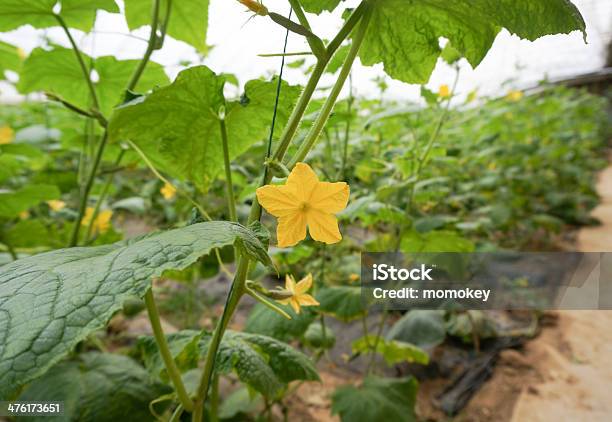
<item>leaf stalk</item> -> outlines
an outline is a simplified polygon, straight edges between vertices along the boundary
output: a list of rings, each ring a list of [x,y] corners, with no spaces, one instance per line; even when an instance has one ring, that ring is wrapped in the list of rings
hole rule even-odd
[[[160,0],[153,0],[152,12],[151,29],[146,49],[142,59],[135,70],[131,77],[126,89],[128,91],[134,90],[154,50],[159,48],[157,44],[157,31],[159,24],[159,20]],[[167,11],[167,16],[169,16],[170,10]]]
[[[185,410],[190,411],[193,409],[193,403],[188,394],[182,381],[181,375],[172,356],[165,336],[161,324],[158,310],[155,302],[152,287],[147,292],[144,297],[146,306],[153,331],[154,336],[168,374],[175,388],[177,395],[182,406]]]
[[[288,167],[291,168],[297,163],[303,161],[308,153],[315,144],[324,128],[335,105],[339,95],[348,77],[362,43],[366,34],[371,14],[368,9],[364,14],[353,40],[351,47],[342,67],[338,77],[321,110],[309,132],[295,155],[289,162]]]

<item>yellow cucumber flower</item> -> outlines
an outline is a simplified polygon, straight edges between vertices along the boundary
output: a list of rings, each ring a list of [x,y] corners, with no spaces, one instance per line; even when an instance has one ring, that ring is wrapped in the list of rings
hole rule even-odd
[[[111,225],[112,211],[110,210],[104,210],[99,212],[92,224],[92,232],[104,233],[110,229]],[[88,226],[92,220],[94,212],[94,207],[88,207],[84,216],[81,223],[84,226]]]
[[[448,85],[444,84],[439,87],[438,95],[443,98],[446,98],[450,96],[450,90]]]
[[[176,195],[177,190],[174,186],[168,183],[165,183],[165,184],[160,190],[161,193],[166,200],[170,200],[174,198]]]
[[[315,240],[330,244],[337,243],[342,239],[335,214],[346,208],[349,197],[349,186],[344,182],[321,182],[310,166],[304,163],[297,163],[288,177],[286,184],[281,186],[269,185],[258,188],[256,192],[257,199],[261,205],[269,213],[278,218],[277,235],[278,247],[287,247],[295,245],[306,237],[306,230],[307,226],[311,237]]]
[[[310,295],[306,293],[311,287],[313,281],[311,273],[308,275],[297,283],[297,284],[292,276],[286,274],[285,289],[293,295],[289,298],[277,300],[280,304],[290,305],[297,314],[299,314],[301,306],[318,306],[320,303]]]
[[[65,202],[64,202],[60,200],[49,200],[48,199],[47,204],[52,211],[59,211],[65,208],[66,205]]]
[[[4,126],[0,127],[0,145],[12,143],[14,136],[14,132],[12,128],[8,126]]]

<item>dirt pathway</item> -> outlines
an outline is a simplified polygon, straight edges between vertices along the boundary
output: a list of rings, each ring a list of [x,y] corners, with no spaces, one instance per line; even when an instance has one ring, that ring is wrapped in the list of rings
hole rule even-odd
[[[552,329],[544,330],[541,336],[525,345],[524,358],[530,364],[533,382],[524,383],[513,410],[512,417],[513,422],[585,421],[594,422],[612,421],[612,311],[558,311],[558,324]],[[612,165],[600,174],[597,188],[602,200],[601,204],[593,211],[593,215],[601,221],[602,225],[582,229],[578,235],[578,251],[612,251]]]

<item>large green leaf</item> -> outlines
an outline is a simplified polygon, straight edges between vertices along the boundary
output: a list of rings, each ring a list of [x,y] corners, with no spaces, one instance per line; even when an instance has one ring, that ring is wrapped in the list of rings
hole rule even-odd
[[[340,0],[301,0],[300,3],[303,7],[305,11],[313,13],[319,14],[324,11],[331,11],[335,9],[340,2]]]
[[[55,366],[41,378],[33,382],[18,399],[22,401],[35,401],[39,402],[60,401],[64,403],[64,416],[46,416],[45,421],[85,421],[112,422],[126,420],[137,422],[154,420],[148,408],[150,402],[162,395],[170,393],[172,389],[168,386],[152,380],[147,372],[130,358],[120,355],[96,353],[85,353]],[[23,417],[19,420],[41,420],[36,417]]]
[[[21,93],[25,94],[40,91],[50,92],[85,110],[89,109],[92,104],[88,87],[73,51],[62,47],[56,47],[49,51],[39,48],[35,49],[24,62],[17,87]],[[86,63],[92,63],[98,77],[94,84],[100,105],[100,111],[105,114],[109,114],[114,106],[121,102],[129,79],[139,62],[138,60],[118,60],[111,56],[105,56],[94,59],[84,55]],[[158,85],[165,85],[170,82],[161,65],[152,62],[147,64],[135,91],[144,92]]]
[[[0,183],[18,174],[22,171],[27,167],[27,163],[21,160],[17,156],[5,154],[0,154]]]
[[[296,380],[318,380],[319,378],[313,363],[308,357],[285,343],[267,336],[255,334],[236,332],[230,330],[225,333],[219,348],[215,363],[216,371],[225,374],[235,372],[242,381],[265,396],[276,397],[282,390],[287,383]],[[190,329],[166,336],[171,353],[181,371],[185,371],[197,367],[197,361],[206,355],[211,337],[211,333],[201,333]],[[164,369],[160,354],[152,337],[144,337],[139,340],[139,347],[145,363],[151,372],[158,374]]]
[[[296,314],[289,306],[284,309],[293,318],[289,320],[261,303],[258,303],[251,311],[246,322],[244,330],[247,332],[266,335],[284,341],[289,341],[298,338],[305,333],[311,323],[315,319],[316,314],[307,309],[303,309],[300,314]]]
[[[50,157],[34,146],[24,143],[15,142],[7,144],[0,145],[0,182],[17,175],[26,170],[41,170],[48,161]]]
[[[6,70],[18,71],[21,65],[21,59],[20,54],[18,48],[10,44],[0,41],[0,80],[4,80],[5,76],[4,74]]]
[[[372,18],[359,55],[363,64],[370,65],[382,62],[388,75],[408,83],[426,83],[441,53],[440,36],[449,39],[452,44],[475,68],[485,56],[501,28],[505,28],[522,38],[532,40],[548,34],[569,33],[575,30],[585,31],[585,24],[577,8],[568,0],[545,0],[541,1],[525,0],[424,0],[420,1],[400,0],[378,0],[372,4]]]
[[[206,38],[208,23],[208,16],[209,0],[182,0],[171,2],[171,8],[170,17],[167,30],[167,34],[175,39],[183,41],[197,48],[198,51],[205,53],[207,49]],[[129,29],[133,30],[143,26],[150,24],[152,8],[152,2],[149,0],[124,0],[125,6],[125,14]],[[160,12],[164,14],[167,7],[168,0],[162,0],[160,4]]]
[[[242,381],[267,397],[276,397],[282,390],[286,383],[296,380],[306,380],[315,381],[320,379],[312,360],[289,345],[267,336],[231,331],[227,331],[221,343],[215,362],[216,370],[221,373],[227,373],[234,370]],[[207,335],[202,340],[202,353],[205,354],[211,336]]]
[[[10,31],[24,25],[30,25],[36,28],[43,28],[55,26],[60,26],[53,9],[58,4],[62,7],[57,11],[69,27],[79,29],[87,32],[92,28],[96,15],[97,9],[112,12],[120,12],[115,0],[1,0],[0,5],[0,32]]]
[[[30,208],[46,200],[59,199],[61,193],[57,187],[53,185],[44,185],[29,185],[15,191],[0,191],[0,217],[5,217],[10,218],[18,216],[21,212],[26,211]]]
[[[241,101],[226,103],[223,95],[224,77],[217,75],[205,66],[198,66],[182,71],[171,85],[157,90],[145,97],[139,98],[116,109],[109,126],[111,140],[130,140],[139,146],[158,168],[178,178],[194,182],[201,189],[205,189],[223,167],[222,141],[220,127],[219,113],[225,106],[225,118],[229,141],[230,160],[235,158],[256,142],[261,141],[266,137],[272,117],[277,83],[256,80],[248,82]],[[283,84],[281,100],[278,109],[276,133],[280,133],[287,120],[293,104],[299,93],[299,88]]]
[[[24,143],[11,143],[0,145],[0,182],[17,175],[23,171],[28,170],[32,170],[37,171],[42,169],[48,161],[50,157],[39,149],[31,145]]]
[[[124,300],[135,295],[142,297],[150,287],[150,279],[170,269],[183,270],[213,249],[235,244],[253,258],[271,266],[270,260],[261,242],[247,229],[236,223],[214,221],[202,223],[155,234],[128,242],[96,247],[64,249],[38,255],[19,260],[0,268],[0,371],[0,397],[5,396],[19,386],[41,375],[90,333],[103,327],[111,316],[122,307]]]
[[[316,293],[316,299],[321,303],[317,310],[323,313],[331,315],[334,317],[345,321],[349,321],[361,316],[365,313],[365,309],[362,303],[361,288],[357,286],[332,286],[321,289]]]
[[[382,338],[377,339],[375,335],[368,335],[355,340],[352,344],[352,349],[353,353],[363,353],[374,350],[383,357],[386,363],[391,366],[401,362],[417,363],[425,365],[429,363],[429,356],[425,351],[410,343]]]
[[[250,391],[248,387],[242,386],[230,393],[223,401],[219,409],[218,417],[223,420],[229,419],[238,420],[237,416],[243,416],[249,414],[261,414],[264,409],[264,403],[260,394],[254,395],[252,391]]]
[[[51,239],[49,237],[49,230],[41,220],[31,219],[21,220],[3,232],[0,233],[0,242],[5,243],[14,248],[31,248],[39,246],[48,245]]]
[[[342,421],[351,422],[391,421],[406,422],[415,422],[417,418],[414,411],[418,383],[413,377],[405,378],[383,378],[368,376],[360,387],[346,386],[338,388],[334,393],[332,399],[332,414],[339,414]]]
[[[412,310],[407,313],[391,327],[386,337],[391,340],[397,340],[414,344],[418,346],[427,348],[436,346],[440,344],[445,340],[446,334],[446,329],[444,319],[444,311],[430,310]]]
[[[323,349],[330,349],[334,347],[336,341],[336,337],[334,331],[328,326],[323,325],[320,321],[316,321],[308,326],[308,328],[304,334],[304,340],[307,345],[314,348]]]

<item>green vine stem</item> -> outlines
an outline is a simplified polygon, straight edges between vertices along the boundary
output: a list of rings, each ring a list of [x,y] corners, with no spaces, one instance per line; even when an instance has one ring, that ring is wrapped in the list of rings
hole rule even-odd
[[[152,13],[151,28],[146,50],[141,61],[139,63],[131,77],[126,89],[128,91],[134,90],[154,50],[158,48],[157,42],[157,31],[159,23],[159,18],[160,0],[153,0]],[[168,6],[167,16],[169,16],[170,11]]]
[[[245,285],[245,291],[256,300],[273,311],[276,312],[288,320],[292,319],[290,315],[281,308],[271,301],[252,289]]]
[[[15,261],[18,259],[18,256],[16,251],[12,245],[5,240],[2,240],[2,242],[6,247],[7,251],[11,257],[12,260]]]
[[[347,77],[367,28],[370,14],[367,1],[363,1],[353,13],[327,48],[327,53],[324,57],[319,59],[281,137],[279,145],[273,157],[277,161],[281,162],[300,124],[307,106],[330,59],[341,44],[350,34],[359,21],[363,18],[349,55],[352,59],[347,58],[339,77],[343,81],[336,83],[335,87],[338,91],[333,101],[335,101]],[[201,421],[213,374],[216,355],[224,333],[231,318],[242,296],[246,292],[245,283],[251,261],[243,255],[239,262],[222,315],[216,326],[208,348],[205,364],[197,392],[192,421],[197,422]],[[248,224],[260,218],[261,207],[255,199],[252,206]],[[270,173],[262,180],[262,184],[267,184],[273,175]],[[323,123],[319,122],[322,128],[327,120],[328,113]],[[333,108],[333,103],[329,108]]]
[[[438,137],[450,110],[451,101],[456,91],[456,89],[459,79],[459,69],[457,66],[453,85],[451,89],[450,94],[447,100],[440,116],[422,154],[417,158],[416,169],[412,175],[415,179],[411,186],[408,196],[404,223],[401,224],[397,234],[396,251],[398,251],[401,245],[401,241],[408,227],[408,226],[405,222],[409,220],[413,207],[415,191],[415,186],[419,179],[424,164],[427,160],[433,146]]]
[[[340,73],[317,118],[296,154],[289,163],[288,167],[291,168],[297,163],[303,161],[316,142],[326,124],[341,91],[350,73],[352,67],[367,31],[371,14],[368,9],[364,15],[353,39],[351,47],[341,69]]]
[[[53,14],[66,35],[74,52],[88,87],[93,105],[95,109],[99,109],[99,103],[97,95],[95,88],[91,79],[90,72],[87,66],[84,61],[83,57],[74,39],[71,34],[69,29],[63,18],[58,14]]]
[[[80,228],[85,211],[89,195],[95,179],[95,174],[101,160],[103,150],[107,140],[106,130],[103,135],[91,169],[82,192],[78,210],[78,216],[72,231],[69,246],[75,246],[78,244]],[[77,60],[90,94],[91,100],[96,110],[100,108],[95,88],[91,79],[89,70],[83,59],[83,57],[63,18],[59,14],[54,14],[56,19],[66,35],[76,56]]]
[[[227,198],[229,215],[231,221],[237,222],[238,220],[237,216],[234,192],[232,180],[231,165],[229,155],[229,146],[227,130],[224,116],[221,116],[219,120],[221,137],[222,139],[224,163],[226,182],[226,186],[227,190],[226,194]]]
[[[209,343],[204,367],[197,391],[192,418],[192,422],[201,422],[204,408],[212,378],[215,363],[216,355],[224,333],[231,318],[245,290],[245,283],[249,265],[249,259],[243,256],[240,260],[221,316],[213,333],[212,338]]]
[[[183,409],[182,405],[179,404],[174,411],[171,416],[168,422],[179,422],[183,413],[184,409]]]
[[[341,44],[350,34],[362,17],[368,4],[364,1],[357,7],[335,37],[328,45],[326,50],[327,54],[323,58],[319,59],[293,111],[282,135],[279,144],[273,158],[281,162],[287,150],[296,133],[302,118],[329,61]]]
[[[144,297],[146,306],[156,342],[161,355],[169,377],[174,385],[177,395],[182,406],[185,410],[190,411],[193,407],[193,403],[189,397],[182,380],[181,375],[172,356],[161,325],[159,314],[154,298],[152,287],[147,292]]]
[[[318,58],[325,57],[327,53],[324,45],[320,38],[311,36],[307,36],[306,38],[309,45],[314,55]],[[301,25],[311,32],[311,27],[305,14],[299,1],[300,0],[288,0]]]
[[[88,176],[79,202],[78,215],[73,228],[69,245],[71,247],[77,246],[79,239],[80,228],[87,206],[88,199],[95,180],[98,168],[101,162],[104,151],[108,138],[108,132],[105,130],[100,141],[94,160],[93,164]]]
[[[318,60],[308,81],[298,101],[281,136],[279,145],[272,158],[280,161],[285,154],[298,129],[303,116],[308,105],[324,72],[329,60],[328,58],[324,58]]]
[[[69,245],[71,247],[77,246],[79,241],[80,226],[84,215],[92,188],[105,150],[108,139],[108,134],[106,128],[97,149],[93,164],[91,168],[84,188],[81,194],[77,218],[73,228]],[[152,34],[149,39],[147,49],[128,85],[127,89],[130,90],[136,86],[150,58],[151,53],[156,47],[156,34],[159,17],[159,0],[154,0],[153,14],[152,19],[151,30]],[[64,29],[72,44],[82,69],[86,72],[86,67],[81,55],[66,25],[61,16],[56,15],[58,20]],[[87,71],[86,79],[90,89],[95,108],[99,108],[94,86]]]
[[[307,107],[331,58],[342,43],[350,34],[353,29],[361,19],[366,9],[367,4],[364,0],[354,11],[334,38],[327,47],[325,56],[318,59],[307,83],[294,108],[282,134],[277,148],[272,158],[281,163],[299,127]],[[260,218],[261,208],[256,198],[255,198],[252,205],[248,222],[250,223]],[[267,184],[271,180],[272,175],[268,173],[263,179],[261,185]]]
[[[343,143],[343,147],[341,167],[339,174],[339,178],[344,181],[345,177],[346,165],[348,157],[348,148],[352,116],[352,105],[354,100],[353,93],[353,80],[352,75],[353,74],[349,73],[349,97],[347,101],[347,118],[344,135]]]
[[[115,175],[112,173],[107,175],[107,179],[97,201],[92,214],[91,219],[88,224],[85,237],[85,243],[89,242],[92,232],[95,220],[99,213],[101,206],[104,201]],[[117,167],[120,163],[126,151],[126,150],[122,148],[114,163],[114,166]]]
[[[380,341],[385,324],[389,313],[387,310],[383,310],[381,317],[374,340],[374,344],[373,344],[371,349],[370,360],[367,367],[366,374],[370,374],[376,361],[376,357],[378,345]]]

